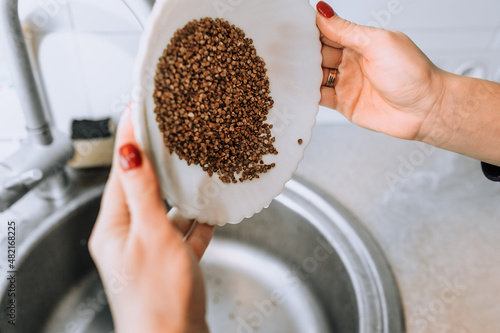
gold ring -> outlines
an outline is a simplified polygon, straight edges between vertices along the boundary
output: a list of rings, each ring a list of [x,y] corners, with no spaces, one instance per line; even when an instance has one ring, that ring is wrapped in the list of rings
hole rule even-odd
[[[326,84],[324,85],[327,87],[332,87],[332,89],[335,85],[335,83],[338,73],[338,69],[334,68],[333,68],[329,70],[329,73]]]

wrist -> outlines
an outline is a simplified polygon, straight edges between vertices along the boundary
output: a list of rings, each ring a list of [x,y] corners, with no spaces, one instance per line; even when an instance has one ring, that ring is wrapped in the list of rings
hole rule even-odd
[[[443,86],[442,93],[422,125],[421,133],[417,139],[431,145],[495,165],[500,165],[500,152],[498,148],[500,144],[500,126],[498,105],[500,105],[500,84],[488,81],[442,72]]]
[[[416,140],[429,144],[436,147],[446,149],[455,134],[459,132],[467,116],[467,108],[463,106],[465,100],[467,100],[467,91],[464,87],[463,77],[438,69],[433,80],[434,86],[433,93],[431,96],[431,102],[428,113],[422,124],[418,134]]]

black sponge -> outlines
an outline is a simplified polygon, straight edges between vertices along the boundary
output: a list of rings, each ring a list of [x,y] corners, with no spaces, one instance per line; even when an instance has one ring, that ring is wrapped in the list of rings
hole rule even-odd
[[[71,140],[79,140],[98,139],[110,137],[115,134],[111,132],[111,127],[115,128],[110,118],[98,120],[73,120],[72,125],[72,133]]]
[[[114,138],[116,130],[116,126],[111,118],[97,120],[74,120],[72,123],[72,134],[71,136],[75,150],[75,155],[68,163],[69,166],[75,168],[82,168],[105,167],[111,165],[114,145]]]

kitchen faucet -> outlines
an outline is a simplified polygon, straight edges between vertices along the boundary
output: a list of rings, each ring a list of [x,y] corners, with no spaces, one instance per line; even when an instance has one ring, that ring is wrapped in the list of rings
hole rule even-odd
[[[27,138],[18,151],[0,163],[0,212],[5,211],[26,194],[35,187],[39,187],[46,198],[57,198],[64,194],[69,187],[69,182],[65,170],[66,163],[72,158],[74,151],[71,140],[53,128],[47,118],[42,103],[39,90],[37,86],[21,26],[18,11],[18,0],[0,0],[0,20],[6,40],[7,47],[6,52],[14,83],[22,108],[26,122]],[[155,0],[122,0],[143,27]]]

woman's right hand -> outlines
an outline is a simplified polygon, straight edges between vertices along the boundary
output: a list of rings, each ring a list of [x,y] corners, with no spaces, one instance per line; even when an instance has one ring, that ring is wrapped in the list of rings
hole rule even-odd
[[[321,32],[324,77],[323,86],[326,83],[330,68],[339,68],[335,88],[321,86],[321,105],[337,110],[351,121],[362,127],[403,139],[422,140],[433,131],[435,117],[439,117],[441,100],[445,93],[446,78],[449,74],[436,67],[414,43],[403,33],[358,25],[345,20],[336,15],[326,3],[320,2],[318,6],[317,24]]]

